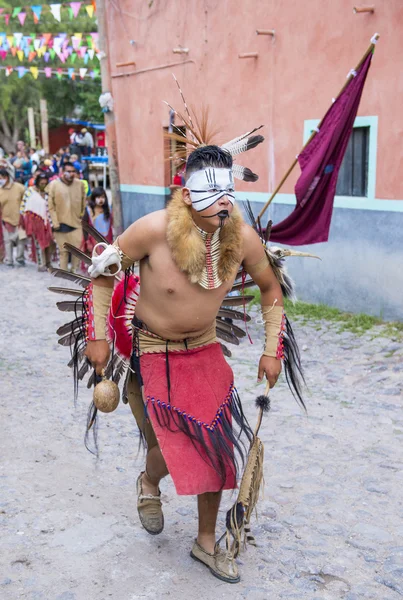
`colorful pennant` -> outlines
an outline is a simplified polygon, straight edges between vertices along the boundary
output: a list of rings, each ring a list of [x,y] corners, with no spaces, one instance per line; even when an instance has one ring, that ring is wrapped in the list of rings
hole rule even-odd
[[[34,23],[37,24],[42,16],[44,10],[51,13],[57,21],[61,22],[62,18],[62,8],[67,10],[70,18],[77,18],[78,14],[83,6],[89,18],[93,18],[97,3],[93,0],[89,3],[84,1],[78,2],[68,2],[47,4],[43,5],[23,6],[14,7],[10,13],[3,13],[7,9],[1,8],[0,11],[0,18],[4,19],[6,25],[8,25],[11,19],[17,18],[22,26],[24,25],[26,17],[29,12],[32,12]]]

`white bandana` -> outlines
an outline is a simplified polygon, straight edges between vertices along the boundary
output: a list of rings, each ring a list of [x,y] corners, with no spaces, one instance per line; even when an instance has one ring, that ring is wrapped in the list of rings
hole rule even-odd
[[[205,211],[225,195],[233,205],[235,200],[234,191],[234,183],[232,170],[223,168],[206,167],[206,168],[195,172],[191,175],[186,183],[186,187],[190,190],[190,195],[193,208],[198,212]]]

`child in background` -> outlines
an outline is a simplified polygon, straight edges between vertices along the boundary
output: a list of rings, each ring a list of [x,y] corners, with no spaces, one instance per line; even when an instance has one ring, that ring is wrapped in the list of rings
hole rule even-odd
[[[105,190],[101,186],[93,189],[90,197],[82,220],[90,224],[100,233],[105,237],[110,244],[113,242],[112,219],[107,197]],[[95,239],[84,231],[84,251],[91,256],[93,249],[97,242]]]

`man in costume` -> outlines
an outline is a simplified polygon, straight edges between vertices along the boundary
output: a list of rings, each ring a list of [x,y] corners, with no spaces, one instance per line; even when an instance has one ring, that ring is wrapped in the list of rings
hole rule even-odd
[[[10,267],[14,266],[13,248],[16,247],[16,262],[19,267],[25,266],[24,252],[26,235],[24,231],[24,225],[23,220],[20,215],[20,206],[26,188],[21,184],[13,181],[11,174],[12,169],[0,165],[0,211],[2,222],[2,237],[4,241],[5,253],[5,264]]]
[[[266,337],[265,347],[258,368],[258,381],[265,377],[274,386],[280,373],[283,354],[284,311],[281,286],[271,267],[264,247],[257,233],[244,222],[235,201],[233,159],[228,149],[206,144],[196,149],[187,159],[184,188],[177,190],[167,208],[147,215],[134,223],[99,256],[94,256],[89,271],[93,279],[93,323],[87,344],[86,354],[99,374],[109,361],[110,348],[105,336],[105,321],[111,302],[114,272],[130,268],[134,262],[139,262],[141,287],[133,318],[134,344],[127,394],[132,410],[147,443],[146,467],[137,480],[139,517],[149,534],[161,534],[164,524],[159,486],[160,480],[170,472],[178,494],[198,495],[199,530],[191,552],[192,557],[205,564],[216,577],[231,583],[239,582],[238,566],[216,543],[216,522],[222,490],[237,488],[237,467],[235,451],[242,453],[241,433],[250,440],[251,432],[234,386],[232,370],[226,362],[216,337],[215,320],[225,296],[231,289],[241,266],[260,288]],[[235,425],[240,429],[239,435],[234,432]]]
[[[69,162],[65,162],[63,166],[63,171],[60,178],[51,182],[48,189],[49,196],[48,201],[49,211],[52,223],[55,239],[60,251],[60,268],[67,270],[69,254],[68,250],[65,249],[64,244],[69,243],[75,246],[80,247],[82,240],[82,230],[81,219],[84,213],[86,202],[86,194],[81,181],[75,178],[76,171],[74,165]],[[72,271],[78,269],[80,260],[76,257],[72,255]]]

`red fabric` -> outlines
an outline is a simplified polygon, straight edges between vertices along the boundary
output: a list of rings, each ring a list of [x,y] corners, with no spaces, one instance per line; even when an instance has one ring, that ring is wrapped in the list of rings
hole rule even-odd
[[[105,147],[105,143],[106,139],[105,132],[101,131],[100,131],[96,133],[96,138],[97,146],[100,147]]]
[[[203,493],[236,488],[236,479],[233,471],[228,464],[225,483],[223,487],[219,475],[193,445],[191,440],[182,432],[178,430],[172,432],[167,428],[158,424],[156,412],[169,410],[156,404],[157,399],[168,404],[166,357],[165,353],[152,353],[140,356],[140,368],[144,386],[144,395],[148,413],[160,447],[178,495],[198,495]],[[200,426],[208,440],[207,431],[202,422],[220,428],[220,424],[212,425],[220,407],[224,404],[233,385],[233,375],[232,370],[225,360],[219,343],[214,343],[197,349],[169,353],[169,368],[171,387],[171,410],[177,408],[201,422]],[[228,405],[224,411],[226,419],[231,422],[230,411]]]
[[[328,240],[333,207],[333,203],[339,170],[345,153],[359,105],[363,89],[371,62],[372,53],[370,53],[358,71],[327,112],[320,126],[320,130],[301,153],[298,158],[301,169],[301,174],[295,186],[295,192],[297,200],[296,208],[286,219],[272,227],[270,237],[270,242],[278,242],[290,245],[302,245],[323,242]]]
[[[39,215],[30,211],[26,211],[24,214],[24,226],[27,236],[34,236],[42,250],[50,246],[53,240],[53,236],[51,226],[49,220],[46,225],[44,221]]]
[[[125,278],[123,277],[116,286],[113,293],[110,310],[108,314],[107,325],[108,336],[110,341],[115,341],[116,350],[126,359],[130,361],[133,345],[132,320],[134,315],[137,298],[139,294],[139,287],[140,281],[139,277],[135,275],[131,275],[127,280],[126,295],[126,303],[124,299]]]

